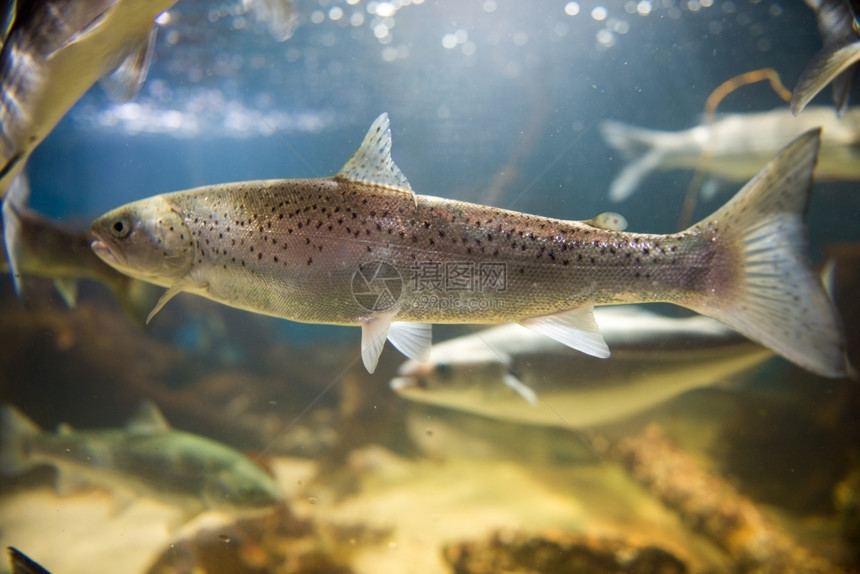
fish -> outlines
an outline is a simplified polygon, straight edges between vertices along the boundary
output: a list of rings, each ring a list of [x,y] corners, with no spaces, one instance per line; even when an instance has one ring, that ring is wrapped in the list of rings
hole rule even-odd
[[[41,0],[9,2],[0,50],[0,182],[0,198],[4,195],[11,182],[24,167],[31,153],[86,91],[101,78],[109,94],[119,100],[130,99],[144,82],[152,57],[155,39],[155,19],[177,0]]]
[[[832,99],[838,115],[842,115],[846,111],[860,61],[860,2],[856,0],[806,0],[807,4],[814,10],[820,35],[823,41],[823,47],[811,60],[803,70],[793,91],[790,103],[792,113],[797,116],[815,96],[829,84],[832,84]]]
[[[257,22],[265,23],[271,36],[278,42],[284,42],[293,36],[299,25],[299,14],[295,0],[242,0],[242,6],[245,11],[253,14]]]
[[[10,272],[19,298],[24,299],[23,276],[43,277],[52,280],[60,296],[71,309],[76,307],[79,281],[83,279],[98,281],[109,289],[127,315],[136,323],[142,324],[152,306],[158,299],[158,287],[124,275],[107,265],[95,255],[90,247],[92,237],[88,229],[74,231],[64,228],[26,205],[29,189],[25,173],[20,173],[13,181],[3,201],[2,208],[3,235],[6,258],[0,258],[0,272]]]
[[[376,119],[356,152],[334,177],[255,181],[213,185],[150,197],[121,206],[97,218],[92,225],[94,253],[121,272],[168,288],[149,317],[179,292],[193,293],[239,309],[301,322],[361,326],[361,361],[373,373],[386,340],[411,359],[426,360],[430,354],[432,323],[486,324],[519,323],[585,353],[604,358],[610,353],[592,314],[594,305],[657,302],[674,303],[719,320],[806,369],[830,378],[845,376],[844,341],[838,315],[808,263],[805,219],[821,132],[813,129],[788,145],[731,200],[710,217],[679,233],[665,235],[622,232],[623,220],[611,214],[584,221],[561,220],[415,193],[391,157],[391,133],[387,113]]]
[[[612,358],[602,360],[575,352],[566,346],[516,324],[503,325],[452,339],[433,345],[428,363],[409,360],[400,366],[389,386],[400,396],[406,399],[507,421],[534,425],[585,428],[619,421],[665,402],[689,390],[732,380],[773,357],[773,353],[718,322],[700,315],[683,318],[662,316],[635,306],[595,308],[595,319],[612,352]]]
[[[754,176],[786,142],[816,127],[822,126],[821,144],[815,176],[820,180],[860,180],[860,108],[849,109],[838,119],[830,107],[814,106],[795,119],[788,108],[778,108],[767,112],[726,114],[710,125],[704,124],[685,130],[670,132],[637,127],[612,120],[605,120],[599,124],[599,131],[608,146],[622,154],[629,162],[610,184],[608,195],[609,201],[620,202],[630,197],[650,173],[657,170],[702,169],[711,176],[729,182],[743,182]],[[709,158],[699,166],[704,154]]]
[[[46,569],[19,550],[10,546],[7,548],[12,574],[51,574]]]
[[[117,494],[119,498],[138,495],[158,500],[178,508],[189,518],[205,510],[215,510],[237,515],[250,514],[272,508],[284,498],[275,481],[261,468],[238,451],[205,437],[172,429],[153,402],[144,402],[124,429],[77,430],[63,424],[55,434],[45,432],[16,408],[8,404],[0,405],[0,472],[14,476],[35,465],[46,464],[58,468],[60,493],[68,489],[63,485],[85,483],[104,488]]]

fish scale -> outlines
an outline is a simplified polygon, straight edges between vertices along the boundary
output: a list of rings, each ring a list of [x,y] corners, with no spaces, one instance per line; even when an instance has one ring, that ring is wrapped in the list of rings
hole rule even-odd
[[[415,265],[455,261],[469,263],[503,261],[509,271],[504,309],[474,309],[453,303],[453,312],[442,314],[429,309],[408,309],[398,314],[398,320],[446,323],[471,323],[513,321],[585,304],[687,300],[706,281],[716,230],[696,228],[694,232],[665,236],[623,233],[574,222],[533,217],[504,210],[420,196],[416,205],[406,197],[391,197],[385,189],[353,182],[309,180],[257,182],[255,189],[241,190],[229,185],[203,188],[165,197],[178,211],[196,214],[188,223],[188,249],[193,249],[195,266],[206,279],[207,291],[229,304],[283,317],[289,306],[297,320],[357,326],[365,313],[348,289],[356,265],[381,260],[392,264],[403,278],[409,278]],[[323,307],[314,304],[312,296],[319,288],[331,289]],[[410,281],[404,281],[404,297],[408,300],[419,294]],[[473,291],[455,292],[460,301],[474,297]]]
[[[237,308],[303,322],[362,326],[362,359],[372,372],[386,339],[412,358],[423,359],[430,350],[430,323],[494,323],[517,322],[591,355],[606,357],[610,353],[592,316],[593,305],[670,301],[718,319],[807,368],[832,377],[845,374],[842,337],[838,317],[805,258],[804,217],[819,138],[815,130],[797,139],[715,215],[682,232],[663,235],[624,232],[608,214],[585,222],[559,220],[414,193],[391,159],[388,120],[384,114],[374,123],[354,157],[332,178],[244,182],[210,186],[156,196],[120,207],[93,222],[94,251],[117,270],[168,287],[154,313],[178,292],[191,292]]]

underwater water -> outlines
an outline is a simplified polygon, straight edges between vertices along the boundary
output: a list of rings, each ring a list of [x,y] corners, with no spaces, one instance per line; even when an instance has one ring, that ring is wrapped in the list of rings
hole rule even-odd
[[[646,572],[835,572],[860,569],[860,395],[856,380],[818,377],[776,356],[625,416],[583,428],[560,414],[561,424],[531,425],[405,400],[388,386],[405,357],[388,344],[373,375],[362,366],[359,328],[297,323],[238,310],[186,293],[173,298],[146,327],[128,316],[103,284],[82,282],[76,308],[68,309],[48,279],[26,278],[23,306],[8,278],[0,282],[0,402],[11,404],[47,432],[66,422],[77,441],[51,456],[78,455],[74,472],[56,472],[61,463],[29,467],[0,477],[0,543],[18,548],[55,574],[83,572]],[[605,119],[671,133],[700,125],[709,94],[724,81],[751,70],[773,67],[790,90],[821,44],[813,11],[802,2],[728,1],[300,0],[279,3],[295,15],[290,37],[281,41],[241,2],[181,0],[159,20],[153,64],[139,94],[129,102],[113,102],[97,86],[86,93],[29,159],[30,207],[66,226],[86,230],[93,218],[127,202],[182,189],[233,181],[332,176],[342,168],[379,114],[389,113],[393,159],[416,192],[562,219],[581,221],[610,210],[626,217],[630,232],[674,233],[693,177],[692,169],[654,170],[626,201],[611,202],[607,190],[629,160],[600,136]],[[199,461],[209,447],[153,447],[145,461],[119,465],[133,450],[120,439],[85,434],[96,429],[121,429],[145,400],[154,403],[174,430],[203,437],[264,468],[283,499],[262,511],[243,499],[226,508],[200,502],[219,499],[200,479],[216,472]],[[860,183],[847,177],[816,181],[808,217],[811,260],[817,269],[835,260],[829,283],[844,326],[850,356],[857,357]],[[740,87],[720,102],[719,113],[754,114],[788,106],[765,82]],[[697,202],[694,221],[718,209],[750,176],[704,179],[715,192]],[[609,405],[625,401],[640,372],[634,371],[605,395]],[[476,330],[442,324],[434,329],[434,343]],[[108,459],[85,451],[95,440],[111,445]],[[860,122],[846,161],[860,160]],[[584,371],[571,350],[570,385]],[[754,140],[765,129],[750,121],[746,136]],[[629,368],[656,370],[667,365],[655,360]],[[813,104],[828,107],[831,93],[826,88]]]

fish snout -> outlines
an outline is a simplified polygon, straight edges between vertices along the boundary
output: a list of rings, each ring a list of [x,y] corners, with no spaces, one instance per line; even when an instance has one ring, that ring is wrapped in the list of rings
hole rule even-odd
[[[107,264],[113,267],[127,265],[127,259],[124,255],[121,250],[115,248],[110,240],[100,239],[95,239],[91,244],[91,248],[96,255]]]

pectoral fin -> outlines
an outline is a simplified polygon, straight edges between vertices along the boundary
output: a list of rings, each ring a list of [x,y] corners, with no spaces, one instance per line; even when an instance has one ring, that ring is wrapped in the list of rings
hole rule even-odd
[[[513,374],[509,372],[503,375],[503,380],[506,385],[513,390],[530,404],[535,406],[537,403],[537,396],[533,389],[532,389]]]
[[[595,320],[592,307],[584,307],[549,315],[524,319],[520,324],[570,347],[599,358],[607,358],[610,354],[608,346],[600,333],[599,328]]]
[[[63,278],[61,279],[55,279],[54,284],[55,288],[63,300],[70,309],[74,309],[76,306],[78,291],[78,280],[71,278]]]
[[[163,308],[165,304],[175,296],[183,291],[183,287],[180,283],[169,288],[159,299],[152,311],[150,312],[145,321],[147,325],[151,322],[152,318]]]

